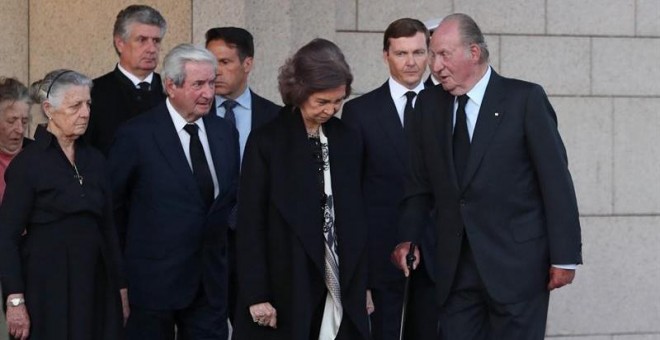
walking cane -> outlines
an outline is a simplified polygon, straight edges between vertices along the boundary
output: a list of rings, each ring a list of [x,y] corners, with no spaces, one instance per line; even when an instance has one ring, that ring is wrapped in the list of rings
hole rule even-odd
[[[401,317],[400,333],[399,340],[403,340],[404,334],[404,327],[406,319],[407,311],[407,307],[409,296],[409,287],[413,269],[413,264],[416,259],[414,254],[416,246],[415,244],[411,242],[410,247],[408,253],[406,257],[406,264],[409,271],[409,274],[405,282],[403,302]]]

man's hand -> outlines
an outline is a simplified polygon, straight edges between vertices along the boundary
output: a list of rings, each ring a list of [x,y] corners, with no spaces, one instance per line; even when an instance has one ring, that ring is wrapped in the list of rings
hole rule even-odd
[[[264,302],[250,306],[249,311],[251,315],[254,322],[261,326],[266,326],[271,327],[275,329],[277,328],[277,313],[275,308],[268,302]]]
[[[122,310],[124,325],[125,326],[129,317],[130,313],[130,308],[127,289],[123,287],[120,291],[121,302],[122,306]]]
[[[371,290],[369,289],[367,289],[366,294],[366,307],[368,315],[371,315],[374,311],[375,309],[372,297]]]
[[[410,249],[411,242],[404,242],[397,245],[391,255],[391,261],[395,266],[403,271],[405,276],[408,277],[410,274],[409,270],[407,266],[406,258]],[[420,261],[420,252],[417,246],[414,251],[415,260],[413,263],[413,270],[416,269]]]
[[[7,327],[10,335],[16,339],[23,340],[29,339],[30,331],[30,319],[27,310],[26,306],[24,303],[16,307],[8,305],[6,313],[7,321]],[[15,298],[23,298],[23,294],[10,294],[7,300]]]
[[[571,284],[575,276],[575,270],[568,269],[564,269],[551,266],[549,272],[550,279],[547,287],[549,291],[559,288],[566,285]]]

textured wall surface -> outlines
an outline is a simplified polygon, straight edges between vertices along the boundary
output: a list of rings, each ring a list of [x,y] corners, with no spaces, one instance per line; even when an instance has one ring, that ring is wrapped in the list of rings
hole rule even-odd
[[[359,95],[375,88],[387,80],[387,69],[382,58],[382,33],[390,21],[407,16],[424,20],[441,17],[455,11],[464,12],[474,17],[484,31],[491,53],[491,64],[501,75],[529,80],[543,85],[556,111],[576,188],[582,221],[585,265],[579,267],[574,284],[552,293],[547,332],[548,339],[575,340],[660,340],[660,297],[657,283],[660,277],[660,153],[656,147],[660,142],[660,0],[423,0],[408,2],[389,0],[279,0],[266,2],[254,0],[154,0],[144,2],[158,8],[168,20],[169,28],[163,47],[163,53],[179,42],[203,43],[203,34],[209,27],[231,25],[245,27],[253,33],[256,47],[255,66],[249,82],[253,90],[279,103],[276,78],[278,69],[290,54],[313,37],[332,39],[342,48],[355,75],[354,92]],[[131,2],[124,0],[2,0],[0,4],[0,27],[5,34],[0,39],[0,74],[16,76],[23,81],[33,81],[52,68],[71,67],[93,76],[101,75],[115,66],[116,58],[111,43],[112,24],[117,11]]]

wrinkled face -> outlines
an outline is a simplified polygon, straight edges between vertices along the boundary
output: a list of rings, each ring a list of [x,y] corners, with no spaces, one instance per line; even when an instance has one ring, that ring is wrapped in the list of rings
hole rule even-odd
[[[49,103],[48,101],[44,102],[44,110],[50,118],[48,125],[49,130],[53,132],[57,137],[76,138],[84,134],[88,125],[90,114],[90,108],[91,100],[89,87],[72,85],[66,88],[60,106],[56,108]]]
[[[23,138],[28,123],[30,106],[26,101],[5,101],[0,104],[0,152],[11,155],[17,154],[20,150],[22,146]]]
[[[187,62],[184,67],[185,71],[185,78],[181,86],[176,86],[171,79],[166,79],[166,88],[169,99],[172,104],[186,121],[190,122],[194,121],[208,113],[212,105],[214,97],[215,77],[215,70],[214,65],[206,62]]]
[[[209,42],[206,48],[214,54],[218,61],[218,67],[215,84],[215,94],[227,98],[236,99],[246,89],[248,75],[251,70],[253,58],[248,56],[241,63],[238,52],[238,49],[229,45],[223,40],[218,39]]]
[[[346,86],[344,85],[335,88],[313,93],[299,106],[302,114],[303,120],[307,128],[315,128],[326,122],[338,112],[346,96]]]
[[[426,38],[424,33],[420,32],[411,37],[389,38],[390,45],[388,51],[384,51],[383,56],[385,61],[388,65],[392,78],[409,89],[415,88],[420,82],[424,73],[428,59],[427,54]]]
[[[128,26],[129,36],[125,42],[120,36],[114,36],[114,43],[120,55],[120,62],[121,66],[133,74],[141,78],[145,77],[156,69],[160,50],[162,37],[160,27],[156,26],[137,23],[133,23]]]
[[[476,82],[475,76],[479,67],[478,59],[479,61],[480,52],[477,45],[468,46],[462,42],[459,32],[457,22],[452,21],[441,23],[434,33],[431,40],[431,64],[432,72],[437,75],[440,82],[445,90],[456,96],[464,94],[472,88]]]

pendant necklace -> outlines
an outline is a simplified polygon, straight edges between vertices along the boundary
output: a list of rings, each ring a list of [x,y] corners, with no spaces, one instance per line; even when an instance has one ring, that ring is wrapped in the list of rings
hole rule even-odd
[[[80,175],[76,165],[75,163],[72,163],[75,173],[74,178],[76,178],[81,186],[83,185],[83,176]]]

